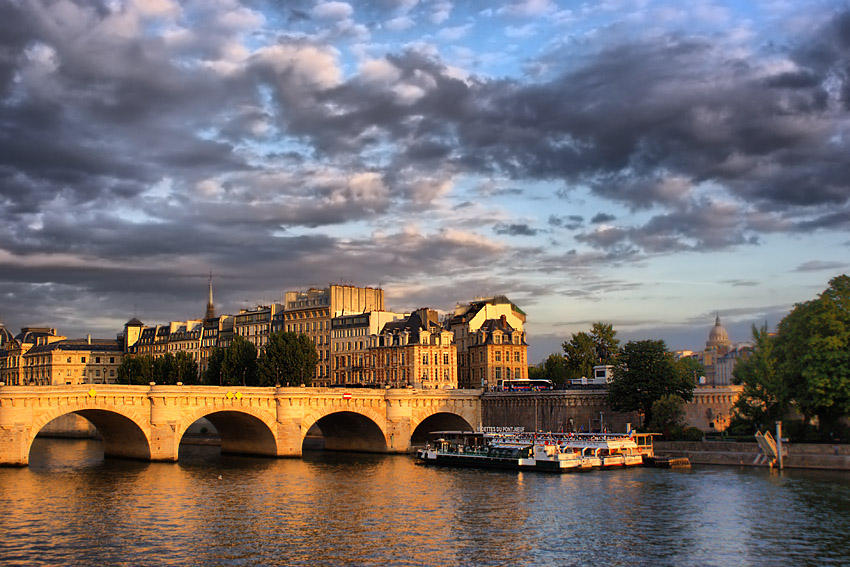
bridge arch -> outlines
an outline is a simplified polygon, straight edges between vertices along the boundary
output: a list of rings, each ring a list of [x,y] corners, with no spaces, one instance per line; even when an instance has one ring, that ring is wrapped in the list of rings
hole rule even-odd
[[[57,418],[71,413],[79,415],[92,423],[103,439],[105,456],[144,460],[151,460],[150,439],[146,429],[147,419],[143,419],[135,411],[113,405],[108,404],[98,408],[85,407],[77,408],[70,406],[47,412],[34,419],[27,447],[27,453],[31,448],[35,437],[47,424]]]
[[[204,406],[184,415],[176,432],[178,443],[191,425],[201,418],[205,418],[211,422],[218,432],[220,439],[222,453],[264,456],[277,456],[281,455],[276,432],[276,422],[273,414],[251,407],[234,407],[228,408],[209,406]]]
[[[384,416],[368,408],[359,408],[353,409],[336,407],[311,413],[304,417],[301,423],[301,442],[303,446],[307,433],[314,425],[320,429],[324,438],[326,450],[342,451],[385,452],[392,444],[392,440],[387,438],[386,421]]]
[[[421,445],[425,444],[428,434],[432,431],[461,430],[466,431],[473,431],[474,427],[467,418],[457,413],[440,408],[431,408],[431,409],[420,411],[414,416],[414,420],[411,424],[412,429],[410,445]]]

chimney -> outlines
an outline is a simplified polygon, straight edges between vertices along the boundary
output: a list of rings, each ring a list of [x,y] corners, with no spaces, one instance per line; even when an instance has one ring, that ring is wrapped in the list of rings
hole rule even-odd
[[[500,318],[501,323],[501,327],[502,329],[506,329],[507,328],[506,315],[502,314]]]
[[[87,334],[87,344],[91,345],[91,335],[89,334]]]

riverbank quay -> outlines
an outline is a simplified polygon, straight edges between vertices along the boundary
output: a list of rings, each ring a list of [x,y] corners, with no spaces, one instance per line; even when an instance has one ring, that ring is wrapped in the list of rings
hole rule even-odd
[[[760,452],[757,443],[714,441],[692,442],[664,441],[654,441],[654,452],[658,457],[686,458],[693,464],[723,465],[769,467],[771,462]],[[783,460],[783,468],[837,470],[850,471],[850,445],[784,443],[783,445],[787,452]]]

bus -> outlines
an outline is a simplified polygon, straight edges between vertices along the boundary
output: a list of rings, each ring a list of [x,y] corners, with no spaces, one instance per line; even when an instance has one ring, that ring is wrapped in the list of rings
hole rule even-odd
[[[499,391],[514,392],[523,392],[540,391],[553,390],[553,384],[551,380],[543,379],[514,379],[512,380],[503,380],[499,382],[498,387]]]

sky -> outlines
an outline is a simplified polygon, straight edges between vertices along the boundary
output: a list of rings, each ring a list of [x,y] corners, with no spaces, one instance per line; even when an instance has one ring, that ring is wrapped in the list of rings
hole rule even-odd
[[[795,303],[815,298],[835,275],[850,271],[850,3],[843,1],[771,0],[759,2],[640,0],[563,1],[549,0],[371,0],[360,2],[229,0],[0,0],[0,321],[11,331],[46,324],[67,337],[114,337],[133,316],[150,325],[203,317],[211,273],[217,313],[229,313],[281,300],[285,291],[339,284],[382,287],[388,309],[403,312],[427,306],[444,313],[477,298],[504,294],[526,312],[531,363],[541,360],[596,321],[612,323],[621,340],[663,339],[671,349],[702,349],[718,314],[735,342],[748,340],[752,324],[775,326]]]

